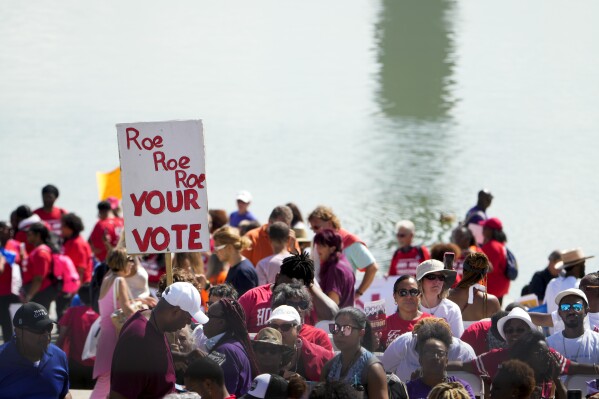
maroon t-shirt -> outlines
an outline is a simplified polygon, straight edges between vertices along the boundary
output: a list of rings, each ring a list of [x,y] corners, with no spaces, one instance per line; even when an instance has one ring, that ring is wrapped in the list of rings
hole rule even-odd
[[[165,335],[156,329],[154,325],[140,312],[136,312],[124,325],[120,335],[112,358],[111,375],[111,390],[129,398],[161,398],[170,393],[175,392],[175,385],[176,377],[170,348]]]

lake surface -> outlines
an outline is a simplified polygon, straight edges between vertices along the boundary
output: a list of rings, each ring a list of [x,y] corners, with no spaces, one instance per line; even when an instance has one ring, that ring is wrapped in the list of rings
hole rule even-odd
[[[21,203],[39,206],[41,186],[52,182],[62,190],[58,204],[83,216],[89,232],[95,220],[97,197],[95,171],[109,171],[119,165],[115,123],[202,118],[205,126],[209,207],[234,210],[236,191],[248,188],[254,195],[253,211],[265,222],[272,207],[293,200],[306,215],[318,204],[332,205],[345,227],[361,236],[371,247],[380,265],[386,269],[395,246],[393,223],[404,218],[416,222],[418,241],[429,244],[447,239],[452,225],[440,223],[440,213],[455,214],[458,220],[475,201],[477,191],[486,186],[496,197],[488,213],[503,220],[510,246],[520,262],[521,274],[510,294],[515,296],[553,249],[581,246],[587,254],[599,254],[597,226],[599,119],[596,108],[599,89],[598,2],[584,0],[575,3],[555,0],[434,2],[395,0],[370,1],[234,2],[182,1],[167,5],[158,1],[83,2],[73,1],[0,1],[0,144],[3,172],[0,217],[5,218]],[[597,271],[597,259],[590,259],[586,270]]]

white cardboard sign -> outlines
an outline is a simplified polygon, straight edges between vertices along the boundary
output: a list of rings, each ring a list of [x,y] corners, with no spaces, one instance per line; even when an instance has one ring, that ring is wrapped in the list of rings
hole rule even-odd
[[[116,124],[121,168],[122,192],[122,203],[125,226],[125,235],[127,251],[132,254],[206,251],[209,247],[208,211],[205,169],[205,156],[202,120],[179,121],[130,123]]]

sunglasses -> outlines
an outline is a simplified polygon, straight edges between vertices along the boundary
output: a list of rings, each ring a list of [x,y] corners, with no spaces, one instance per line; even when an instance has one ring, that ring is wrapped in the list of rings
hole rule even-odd
[[[38,335],[42,335],[51,334],[51,333],[53,330],[53,326],[51,325],[44,329],[40,330],[23,327],[24,330],[30,333]]]
[[[416,289],[409,289],[411,290],[403,289],[399,289],[399,290],[395,292],[401,297],[408,297],[406,296],[416,297],[420,295],[421,294],[420,290]]]
[[[273,323],[269,323],[269,327],[273,328],[282,332],[286,332],[290,331],[290,329],[296,326],[296,324],[290,323],[279,324]]]
[[[295,302],[287,301],[286,305],[293,307],[297,309],[306,310],[309,308],[309,302],[305,300],[301,300],[303,301]]]
[[[329,330],[331,334],[336,335],[341,334],[344,336],[348,336],[352,334],[353,329],[359,330],[360,328],[349,325],[340,325],[336,323],[332,323],[330,324],[329,325]]]
[[[504,334],[510,335],[514,333],[522,334],[526,332],[527,330],[524,328],[507,328],[505,329],[504,330]]]
[[[259,345],[254,345],[254,351],[261,354],[268,354],[275,355],[279,353],[280,353],[280,351],[277,347],[269,345],[261,345],[257,344]]]
[[[398,232],[397,237],[402,238],[406,237],[408,235],[404,233],[399,233]]]
[[[446,276],[441,274],[427,274],[423,277],[426,279],[431,281],[438,280],[442,282],[445,282],[446,280]]]
[[[565,303],[560,305],[560,310],[564,312],[569,311],[572,307],[575,311],[579,312],[582,311],[583,307],[584,306],[580,303],[569,304]]]
[[[228,244],[225,244],[221,245],[214,247],[215,252],[216,251],[219,251],[225,248]]]

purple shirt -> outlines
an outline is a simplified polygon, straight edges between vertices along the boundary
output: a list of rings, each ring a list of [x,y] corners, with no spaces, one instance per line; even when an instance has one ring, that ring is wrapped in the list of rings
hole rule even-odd
[[[112,359],[111,376],[111,390],[129,398],[161,398],[170,393],[175,392],[175,372],[169,345],[165,335],[157,330],[142,313],[138,312],[131,316],[124,326],[119,337]]]
[[[421,378],[410,381],[406,384],[409,398],[412,399],[426,399],[433,387],[428,386],[423,382]],[[451,376],[447,378],[447,382],[458,382],[464,386],[468,393],[471,399],[475,399],[475,395],[473,392],[471,386],[465,381]]]
[[[321,270],[320,277],[320,283],[322,291],[327,294],[334,291],[340,298],[339,308],[350,306],[354,307],[354,294],[355,278],[352,267],[346,257],[341,253],[339,256],[339,261],[334,265],[330,265],[325,269]]]
[[[251,386],[252,381],[251,366],[248,356],[243,346],[240,342],[229,339],[222,343],[219,342],[215,348],[209,353],[208,357],[217,362],[221,367],[224,373],[225,385],[229,393],[232,393],[239,397],[247,393]]]
[[[257,221],[257,220],[254,215],[250,212],[249,211],[244,214],[241,214],[237,211],[230,213],[229,221],[229,225],[232,227],[238,227],[241,222],[245,220],[252,221]]]

